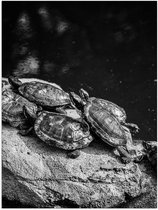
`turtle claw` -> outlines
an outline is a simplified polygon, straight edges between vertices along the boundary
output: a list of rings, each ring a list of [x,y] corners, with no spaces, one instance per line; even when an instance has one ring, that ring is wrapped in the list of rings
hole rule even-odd
[[[29,134],[29,132],[30,134],[33,129],[33,127],[32,127],[28,129],[23,129],[18,132],[20,135],[25,136]]]
[[[137,163],[141,162],[143,160],[144,156],[144,155],[140,156],[139,156],[135,158],[134,162]]]
[[[68,154],[67,154],[69,158],[75,159],[76,158],[80,156],[80,150],[76,150],[74,151],[68,152]]]
[[[124,123],[123,125],[127,126],[128,128],[132,130],[133,133],[138,133],[140,129],[141,128],[137,127],[139,126],[133,123]]]
[[[24,129],[19,131],[18,130],[18,134],[23,135],[21,136],[26,136],[27,135],[27,131]]]

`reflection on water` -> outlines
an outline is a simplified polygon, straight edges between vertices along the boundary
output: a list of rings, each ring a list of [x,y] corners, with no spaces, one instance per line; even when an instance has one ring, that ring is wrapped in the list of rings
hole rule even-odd
[[[15,66],[13,69],[13,70],[12,74],[19,77],[25,77],[25,75],[31,75],[29,74],[36,75],[38,74],[39,66],[39,60],[37,56],[36,49],[32,49],[32,43],[34,35],[34,33],[33,29],[31,25],[31,18],[28,13],[29,12],[23,11],[25,12],[21,11],[16,21],[16,24],[14,29],[13,30],[13,35],[15,35],[15,40],[12,44],[12,58],[15,62]]]
[[[43,7],[40,7],[38,11],[38,13],[40,16],[42,22],[42,26],[45,27],[43,28],[49,31],[51,31],[52,30],[54,25],[53,21],[51,21],[50,16],[50,15],[47,8]]]
[[[23,76],[28,75],[30,74],[34,75],[38,74],[39,66],[39,61],[37,57],[29,56],[28,56],[24,59],[19,61],[17,65],[15,70],[13,71],[13,75],[14,75],[18,77],[25,77]]]
[[[65,21],[63,21],[58,18],[57,24],[57,28],[56,29],[58,34],[60,35],[64,33],[69,27],[68,23]]]
[[[30,19],[27,13],[23,12],[22,15],[21,13],[17,21],[17,25],[15,31],[18,37],[19,35],[19,38],[26,39],[32,37],[32,30],[30,26]]]
[[[19,77],[35,77],[59,84],[65,90],[78,92],[79,88],[84,88],[89,92],[90,96],[95,96],[109,100],[125,108],[128,122],[138,123],[140,129],[140,133],[135,138],[150,140],[156,140],[156,5],[154,2],[138,3],[134,2],[129,4],[123,3],[94,2],[88,3],[73,3],[41,2],[33,3],[29,2],[17,3],[8,3],[3,2],[3,67],[2,76],[6,77],[13,74]]]

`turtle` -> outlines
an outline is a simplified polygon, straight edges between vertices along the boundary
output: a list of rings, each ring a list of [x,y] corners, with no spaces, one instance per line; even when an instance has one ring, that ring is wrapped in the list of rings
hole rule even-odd
[[[82,90],[79,92],[82,92],[81,97],[74,93],[75,92],[70,92],[70,97],[72,101],[72,102],[76,107],[78,109],[81,111],[83,119],[85,119],[94,133],[102,140],[111,146],[118,149],[117,150],[121,157],[122,161],[126,163],[131,161],[135,161],[137,162],[141,161],[142,157],[135,155],[134,156],[128,152],[131,150],[132,151],[132,137],[129,129],[124,125],[122,125],[122,120],[121,123],[117,116],[110,111],[106,106],[101,106],[99,102],[98,101],[92,102],[96,99],[92,98],[88,98],[87,94],[84,98],[83,96],[84,92]],[[137,154],[137,151],[133,151],[134,152]]]
[[[17,77],[11,76],[8,79],[14,90],[18,91],[19,94],[24,97],[30,101],[35,103],[40,106],[45,108],[46,109],[50,110],[57,108],[69,106],[71,101],[70,102],[69,94],[65,92],[65,91],[54,86],[49,83],[45,83],[36,81],[22,83]]]
[[[143,141],[143,145],[145,149],[147,158],[151,164],[154,168],[155,169],[157,170],[157,142],[155,141]]]
[[[89,95],[87,91],[82,88],[79,91],[80,95],[85,102],[88,101],[92,103],[92,104],[107,110],[114,116],[118,119],[121,124],[129,128],[135,133],[139,132],[139,128],[138,125],[137,125],[133,123],[128,123],[126,122],[127,116],[125,110],[123,108],[112,102],[107,100],[94,97],[89,97]],[[74,92],[73,94],[75,94]]]
[[[47,144],[59,148],[69,151],[68,156],[72,158],[75,158],[79,156],[79,149],[85,148],[86,147],[92,142],[93,138],[89,130],[89,126],[84,120],[80,121],[66,115],[62,113],[51,112],[43,110],[37,113],[32,114],[32,109],[31,111],[29,107],[24,106],[24,112],[26,117],[32,119],[32,125],[33,126],[28,129],[21,130],[19,133],[22,135],[27,135],[30,131],[34,130],[35,134],[43,141]]]
[[[11,90],[13,89],[4,89],[2,93],[2,121],[8,123],[13,127],[19,128],[22,129],[27,126],[28,123],[26,118],[23,112],[23,107],[24,105],[30,107],[30,110],[38,112],[40,109],[37,105],[29,101],[23,97],[16,93]]]

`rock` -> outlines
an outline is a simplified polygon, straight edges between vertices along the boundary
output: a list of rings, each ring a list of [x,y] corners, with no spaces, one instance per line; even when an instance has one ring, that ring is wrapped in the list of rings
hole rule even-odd
[[[151,175],[150,186],[147,192],[142,194],[139,196],[133,199],[128,199],[128,202],[125,203],[120,205],[119,207],[128,208],[157,208],[157,175],[155,170],[155,166],[154,168],[149,161],[147,159],[143,161],[140,166],[140,170],[143,172],[146,177]]]
[[[141,195],[140,196],[135,198],[131,200],[125,204],[119,207],[128,208],[145,208],[143,209],[148,208],[157,208],[157,188],[156,186],[152,186],[154,187],[147,193],[145,193]]]
[[[24,205],[28,205],[36,207],[54,207],[59,206],[70,207],[103,208],[119,206],[127,201],[127,198],[135,198],[143,193],[147,193],[153,186],[153,178],[144,165],[139,165],[135,163],[123,164],[116,158],[112,152],[110,147],[103,142],[99,142],[93,141],[90,146],[82,150],[80,156],[74,160],[67,157],[67,152],[47,145],[36,137],[30,136],[20,136],[17,129],[4,125],[2,126],[2,162],[3,166],[2,173],[2,178],[3,182],[2,187],[2,195],[9,200],[14,200],[18,201]]]

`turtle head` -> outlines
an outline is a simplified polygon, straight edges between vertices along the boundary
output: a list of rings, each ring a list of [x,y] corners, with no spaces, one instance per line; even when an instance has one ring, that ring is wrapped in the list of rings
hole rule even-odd
[[[74,92],[70,92],[69,94],[71,102],[71,105],[76,108],[80,110],[82,110],[85,104],[84,100],[82,100],[80,96],[79,96],[75,93]]]
[[[35,121],[38,116],[41,112],[42,111],[42,107],[30,106],[25,106],[24,104],[23,108],[23,112],[26,118],[30,120],[31,121]]]
[[[8,80],[12,87],[15,87],[13,88],[18,89],[22,84],[22,83],[17,77],[11,76],[8,78]]]
[[[83,100],[87,102],[89,98],[89,95],[87,91],[85,91],[82,87],[79,91],[80,95]]]

